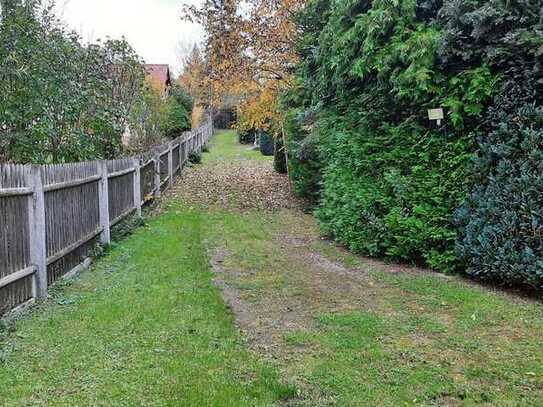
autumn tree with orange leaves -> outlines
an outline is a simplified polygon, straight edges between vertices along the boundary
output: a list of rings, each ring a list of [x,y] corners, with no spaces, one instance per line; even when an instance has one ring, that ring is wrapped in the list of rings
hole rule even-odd
[[[277,98],[281,91],[291,86],[293,69],[297,61],[295,50],[295,42],[298,34],[294,20],[295,13],[303,6],[304,0],[251,0],[244,2],[237,0],[205,0],[201,7],[188,6],[184,7],[184,16],[187,20],[201,24],[205,29],[207,36],[204,49],[203,68],[196,77],[192,66],[184,73],[195,79],[207,89],[202,94],[206,94],[208,104],[218,108],[227,101],[234,102],[238,112],[238,126],[245,129],[250,128],[267,131],[276,136],[280,133],[280,114],[277,105]],[[187,83],[192,80],[186,77]]]

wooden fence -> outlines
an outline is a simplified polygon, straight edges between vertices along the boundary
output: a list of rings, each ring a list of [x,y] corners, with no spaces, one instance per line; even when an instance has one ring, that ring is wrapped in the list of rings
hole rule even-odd
[[[161,192],[173,184],[174,177],[180,173],[192,152],[200,152],[213,133],[211,121],[171,142],[157,147],[141,156],[109,161],[99,161],[54,165],[0,165],[0,315],[47,296],[48,286],[63,276],[79,269],[89,256],[96,243],[109,244],[111,227],[132,213],[141,216],[142,205],[147,201],[160,196]]]

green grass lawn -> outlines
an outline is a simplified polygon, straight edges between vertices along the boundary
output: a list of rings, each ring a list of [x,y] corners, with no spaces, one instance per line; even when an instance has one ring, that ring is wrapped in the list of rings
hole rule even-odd
[[[225,247],[229,255],[222,266],[228,270],[225,279],[245,304],[260,319],[255,325],[262,331],[262,324],[278,335],[270,346],[275,349],[286,377],[295,382],[302,396],[298,404],[309,406],[475,406],[543,406],[543,306],[537,302],[517,300],[499,292],[494,293],[456,278],[443,278],[438,275],[414,272],[392,272],[319,241],[314,225],[289,212],[267,216],[257,214],[217,213],[209,219],[214,225],[212,242],[216,247]],[[324,278],[315,269],[315,264],[306,258],[306,253],[319,253],[337,264],[353,267],[365,276],[360,284],[351,289],[343,285],[344,276]],[[276,237],[278,233],[303,231],[316,239],[287,249]],[[297,328],[295,319],[278,328],[268,319],[281,320],[290,309],[299,312],[300,303],[310,319]]]
[[[244,145],[240,145],[237,141],[237,135],[235,131],[228,130],[230,131],[222,131],[219,136],[214,139],[212,144],[214,148],[211,148],[210,153],[207,157],[207,163],[218,164],[226,162],[241,161],[250,161],[264,163],[273,163],[273,157],[262,155],[259,150],[255,150],[252,144]]]
[[[146,225],[116,245],[91,269],[72,282],[54,287],[51,299],[33,310],[32,314],[0,330],[0,405],[100,406],[264,406],[285,405],[316,406],[543,406],[543,304],[489,290],[456,278],[386,264],[354,256],[322,239],[314,219],[297,209],[261,210],[235,210],[242,181],[232,184],[232,208],[203,206],[183,200],[183,184],[164,200],[162,215],[147,219]],[[271,167],[271,159],[238,144],[232,131],[218,134],[193,179],[196,188],[211,167],[215,171],[232,162]],[[234,316],[213,280],[219,278],[229,289],[227,300],[235,299],[238,330]],[[209,265],[219,249],[225,253],[218,273]],[[190,170],[183,178],[191,180]]]
[[[0,405],[10,406],[27,405],[95,405],[245,406],[268,405],[293,394],[293,387],[282,384],[275,369],[249,353],[235,327],[231,313],[222,301],[219,291],[212,284],[206,251],[202,244],[203,227],[206,223],[201,213],[173,203],[161,217],[149,220],[149,224],[112,249],[110,254],[72,284],[54,289],[54,298],[35,310],[30,317],[17,322],[12,333],[3,332],[0,371]]]

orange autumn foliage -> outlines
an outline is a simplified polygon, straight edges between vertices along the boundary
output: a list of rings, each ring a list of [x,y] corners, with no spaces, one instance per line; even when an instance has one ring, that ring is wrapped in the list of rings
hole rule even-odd
[[[202,68],[198,73],[192,68],[186,71],[191,78],[184,79],[188,82],[197,80],[204,88],[206,104],[218,107],[235,105],[238,113],[238,125],[269,130],[276,135],[280,119],[278,115],[277,98],[280,93],[292,85],[292,68],[297,62],[295,43],[298,34],[294,20],[295,13],[304,5],[305,0],[250,0],[246,2],[239,0],[205,0],[201,7],[185,6],[184,13],[186,19],[201,24],[207,33]]]

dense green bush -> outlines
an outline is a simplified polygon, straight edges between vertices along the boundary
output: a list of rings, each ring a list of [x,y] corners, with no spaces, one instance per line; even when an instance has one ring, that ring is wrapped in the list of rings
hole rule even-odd
[[[174,84],[171,88],[169,92],[169,97],[172,98],[178,102],[188,114],[189,124],[190,122],[190,114],[194,107],[194,99],[190,95],[187,90],[178,84]]]
[[[296,192],[318,202],[316,213],[324,230],[355,251],[428,265],[444,272],[465,268],[478,277],[498,277],[505,282],[536,282],[543,254],[527,236],[527,215],[531,213],[535,220],[541,208],[518,192],[520,183],[527,188],[526,196],[537,197],[539,174],[528,155],[529,149],[535,157],[539,150],[538,140],[542,135],[536,112],[541,104],[541,57],[543,53],[541,14],[537,1],[456,1],[408,0],[400,2],[359,0],[336,2],[312,0],[298,18],[303,35],[299,43],[300,63],[296,71],[297,84],[282,102],[288,114],[285,124],[291,161],[290,170]],[[441,128],[427,120],[427,109],[440,106],[445,108],[446,118]],[[533,220],[534,233],[540,233],[539,224]],[[511,217],[499,218],[499,211],[510,213]],[[528,266],[524,273],[516,273],[521,265]],[[506,275],[505,264],[515,268]],[[523,83],[519,90],[512,85]],[[500,240],[492,233],[501,233]]]
[[[468,273],[480,279],[490,279],[508,283],[517,283],[528,284],[538,287],[543,286],[543,206],[542,202],[543,190],[543,108],[526,107],[518,111],[517,120],[505,121],[501,122],[496,130],[489,135],[493,140],[482,144],[475,163],[480,179],[467,201],[457,212],[457,217],[461,231],[458,246],[459,255],[466,263]]]
[[[166,104],[165,113],[161,125],[161,129],[165,136],[174,139],[181,136],[186,131],[190,130],[192,126],[191,119],[191,115],[193,107],[193,100],[187,92],[179,85],[173,85],[170,90]]]
[[[543,287],[543,247],[540,238],[543,234],[543,205],[541,199],[543,195],[542,171],[543,147],[543,25],[541,3],[537,1],[502,2],[498,1],[472,1],[444,5],[442,12],[446,27],[442,54],[445,62],[462,60],[467,67],[481,60],[494,72],[499,73],[500,81],[492,105],[485,117],[486,133],[479,140],[479,148],[474,160],[473,172],[475,179],[474,187],[466,202],[457,212],[456,218],[460,230],[458,253],[469,274],[481,279],[490,279],[505,283],[528,284],[537,287]]]
[[[321,163],[317,146],[317,137],[314,133],[303,130],[304,118],[299,109],[291,109],[286,116],[284,124],[284,129],[287,140],[287,146],[289,153],[289,173],[294,191],[298,195],[304,197],[307,201],[309,207],[314,207],[318,202],[320,197],[321,173]]]
[[[190,163],[195,164],[201,164],[202,162],[202,156],[201,152],[191,152],[188,157]]]
[[[264,131],[260,131],[259,142],[260,140],[260,152],[265,156],[273,156],[274,154],[274,139],[268,133]]]
[[[168,138],[174,139],[182,135],[186,131],[191,129],[191,119],[190,114],[175,98],[171,97],[167,100],[166,109],[166,113],[164,116],[164,121],[162,124],[162,131]]]
[[[274,167],[275,171],[281,174],[288,174],[286,151],[283,144],[283,139],[280,137],[276,137],[274,141]]]

